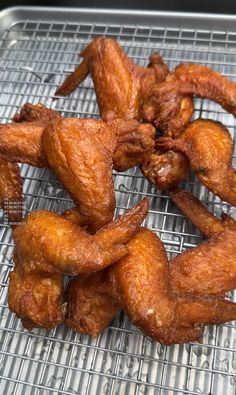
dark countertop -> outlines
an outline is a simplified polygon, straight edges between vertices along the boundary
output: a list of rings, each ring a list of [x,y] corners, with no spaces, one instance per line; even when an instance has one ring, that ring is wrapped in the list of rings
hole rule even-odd
[[[77,7],[106,8],[150,10],[162,11],[164,10],[169,11],[202,12],[226,14],[236,14],[236,1],[232,0],[156,0],[135,1],[131,0],[116,0],[112,2],[105,0],[96,1],[94,0],[51,0],[45,1],[9,0],[0,0],[0,9],[12,6],[40,6]]]

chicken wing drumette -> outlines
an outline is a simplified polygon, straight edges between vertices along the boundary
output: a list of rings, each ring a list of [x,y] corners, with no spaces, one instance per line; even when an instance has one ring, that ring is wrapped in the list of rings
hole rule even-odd
[[[156,146],[162,149],[178,151],[185,154],[189,160],[191,166],[200,181],[211,191],[217,195],[223,200],[233,205],[236,205],[236,174],[235,170],[232,166],[233,142],[229,132],[221,123],[213,121],[200,119],[191,123],[181,135],[178,139],[174,140],[170,138],[166,137],[161,138],[156,141]]]

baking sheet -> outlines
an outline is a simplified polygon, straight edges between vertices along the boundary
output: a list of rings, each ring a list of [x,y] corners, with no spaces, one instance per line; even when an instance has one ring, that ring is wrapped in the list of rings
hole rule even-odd
[[[13,244],[10,228],[2,222],[0,226],[0,283],[0,392],[4,394],[137,394],[236,394],[236,332],[234,323],[206,328],[203,343],[166,347],[144,336],[131,324],[123,313],[119,314],[104,333],[96,339],[80,335],[61,325],[51,331],[35,329],[31,332],[24,330],[19,320],[8,310],[7,303],[8,273],[13,268],[11,259]],[[85,117],[98,117],[98,109],[92,82],[89,77],[70,97],[53,101],[54,90],[74,68],[78,61],[78,54],[95,36],[104,35],[117,39],[130,57],[140,65],[145,65],[152,51],[159,51],[171,69],[181,62],[195,62],[207,65],[236,81],[236,17],[230,16],[166,13],[153,13],[103,10],[55,9],[20,7],[4,10],[0,15],[0,122],[9,122],[14,114],[25,102],[42,103],[61,112],[64,116]],[[117,204],[116,214],[120,214],[146,196],[150,196],[150,213],[144,224],[161,236],[170,257],[200,243],[202,239],[197,229],[187,221],[164,193],[156,189],[145,180],[137,168],[121,173],[114,173]],[[47,209],[62,212],[73,204],[61,185],[50,171],[23,165],[20,170],[24,180],[25,205],[27,212],[39,209]],[[205,203],[209,210],[219,216],[224,212],[235,214],[232,208],[201,186],[192,174],[182,185]],[[216,104],[205,100],[195,99],[195,118],[201,117],[222,121],[235,139],[235,119]]]

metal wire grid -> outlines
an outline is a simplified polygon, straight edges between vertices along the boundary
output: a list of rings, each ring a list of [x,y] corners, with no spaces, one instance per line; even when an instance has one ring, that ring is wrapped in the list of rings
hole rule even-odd
[[[236,385],[236,350],[235,326],[231,324],[205,328],[204,345],[194,344],[165,347],[143,335],[131,324],[123,313],[118,314],[109,328],[96,339],[80,335],[61,325],[51,331],[35,329],[30,333],[23,329],[18,319],[8,310],[7,301],[8,274],[12,267],[13,243],[9,226],[0,225],[1,280],[0,303],[1,314],[0,335],[0,394],[137,394],[235,394]],[[77,54],[94,36],[105,35],[118,39],[130,57],[140,64],[146,64],[149,55],[157,49],[172,68],[180,62],[195,62],[207,65],[236,81],[236,32],[165,27],[80,23],[76,24],[34,20],[32,12],[32,20],[23,20],[14,24],[5,30],[0,46],[0,110],[1,122],[9,122],[16,111],[26,102],[41,103],[61,111],[64,116],[98,117],[98,110],[92,83],[89,77],[70,97],[52,101],[55,89],[78,62]],[[118,215],[135,204],[146,194],[150,197],[150,213],[144,224],[156,231],[163,241],[170,256],[180,253],[187,248],[193,247],[202,240],[197,229],[189,223],[172,203],[169,198],[149,184],[136,168],[124,173],[114,173]],[[39,209],[48,209],[60,212],[72,206],[71,201],[61,185],[49,170],[38,169],[23,165],[21,171],[23,177],[26,208],[28,212]],[[222,211],[234,213],[230,207],[200,185],[193,175],[182,185],[204,201],[210,211],[220,216]],[[223,122],[229,129],[234,139],[235,119],[215,104],[207,101],[195,100],[195,117],[211,118]]]

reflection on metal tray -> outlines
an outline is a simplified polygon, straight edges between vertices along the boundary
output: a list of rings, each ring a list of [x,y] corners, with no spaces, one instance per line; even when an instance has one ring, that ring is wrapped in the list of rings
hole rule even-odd
[[[236,332],[233,324],[205,328],[204,345],[194,344],[165,347],[144,336],[120,313],[105,332],[96,339],[77,334],[62,325],[51,331],[35,329],[30,333],[23,329],[19,320],[7,308],[8,274],[12,267],[13,243],[9,226],[0,226],[1,280],[0,307],[0,377],[2,394],[137,394],[235,394],[236,388]],[[0,112],[1,122],[8,122],[16,111],[26,102],[41,103],[61,111],[64,116],[98,117],[98,109],[91,79],[87,79],[70,97],[52,101],[55,89],[78,62],[78,53],[94,36],[105,35],[118,39],[128,55],[141,65],[146,64],[149,56],[154,50],[159,51],[171,68],[180,62],[195,62],[207,65],[236,81],[236,18],[223,16],[207,16],[160,13],[115,12],[86,10],[16,8],[6,10],[0,14],[1,27],[0,36]],[[152,187],[136,168],[124,173],[114,174],[118,215],[135,204],[145,195],[150,196],[150,212],[145,225],[156,231],[163,241],[171,257],[187,248],[193,247],[201,241],[200,233],[181,214],[166,195]],[[29,212],[38,209],[48,209],[60,212],[73,205],[60,184],[49,170],[38,169],[23,165],[21,171],[24,181],[24,191],[26,208]],[[219,216],[222,211],[229,212],[230,207],[200,185],[192,174],[182,187],[191,191],[205,203],[210,211]],[[235,119],[216,104],[197,99],[195,103],[195,117],[210,118],[224,122],[234,138]]]

